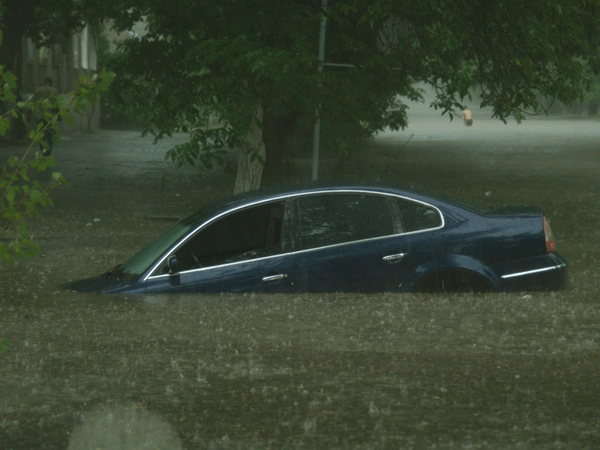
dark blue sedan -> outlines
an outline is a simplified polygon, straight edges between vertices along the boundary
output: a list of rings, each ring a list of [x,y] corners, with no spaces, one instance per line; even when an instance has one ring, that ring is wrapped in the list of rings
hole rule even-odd
[[[379,186],[346,185],[312,186],[256,191],[213,203],[177,224],[126,262],[101,275],[69,284],[66,288],[79,291],[110,293],[167,293],[264,292],[268,293],[303,292],[398,292],[555,290],[564,287],[567,277],[567,261],[554,250],[555,243],[548,220],[538,207],[508,207],[486,209],[412,191]]]

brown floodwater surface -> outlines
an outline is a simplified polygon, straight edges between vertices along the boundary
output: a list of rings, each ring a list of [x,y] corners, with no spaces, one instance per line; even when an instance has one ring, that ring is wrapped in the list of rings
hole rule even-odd
[[[132,132],[107,132],[72,136],[55,147],[55,160],[71,184],[52,193],[56,205],[30,226],[42,248],[37,258],[22,260],[0,273],[0,338],[8,341],[0,357],[0,450],[15,449],[386,449],[391,448],[456,449],[588,449],[600,447],[600,353],[600,153],[599,122],[549,119],[506,125],[476,118],[472,128],[421,117],[402,133],[384,133],[359,151],[343,169],[346,176],[369,173],[375,178],[391,163],[387,177],[486,204],[538,204],[550,218],[559,251],[570,261],[570,288],[561,292],[470,295],[331,294],[321,295],[183,295],[109,296],[64,292],[60,284],[102,272],[123,261],[179,219],[213,199],[230,193],[233,176],[213,169],[200,179],[193,169],[177,169],[162,158],[173,141],[158,146]],[[309,160],[294,160],[294,177],[310,176]],[[340,166],[323,161],[323,176],[333,176]],[[0,163],[22,147],[0,147]],[[415,136],[396,160],[394,155],[413,132]]]

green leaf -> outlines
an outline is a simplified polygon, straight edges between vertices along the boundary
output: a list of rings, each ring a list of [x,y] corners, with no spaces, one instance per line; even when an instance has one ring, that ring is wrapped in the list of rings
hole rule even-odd
[[[9,202],[7,203],[13,203],[15,199],[16,194],[16,190],[15,186],[11,186],[6,190],[4,198]]]
[[[59,185],[66,185],[68,184],[66,179],[61,173],[57,172],[53,172],[52,175],[52,179]]]
[[[0,339],[0,353],[4,352],[8,348],[10,343],[8,339],[4,338]],[[1,253],[1,249],[0,251]]]
[[[40,200],[42,196],[41,192],[39,190],[35,189],[34,189],[30,191],[30,198],[34,203]]]
[[[6,117],[1,117],[0,120],[0,136],[3,137],[5,136],[10,127],[10,122],[8,118]]]

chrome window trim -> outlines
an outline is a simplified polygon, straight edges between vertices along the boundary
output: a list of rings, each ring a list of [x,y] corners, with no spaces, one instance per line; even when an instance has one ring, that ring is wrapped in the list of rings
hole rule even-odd
[[[179,275],[183,275],[214,269],[237,265],[249,262],[253,262],[262,260],[266,260],[275,258],[291,256],[293,252],[288,252],[279,254],[261,257],[240,261],[238,261],[210,266],[197,268],[176,273]],[[173,276],[173,274],[159,274],[157,275],[152,275],[147,278],[149,280],[157,280],[162,278],[169,277]]]
[[[519,272],[514,273],[510,274],[506,274],[501,276],[502,279],[507,279],[524,276],[539,273],[555,270],[562,269],[568,265],[564,263],[548,267]]]
[[[382,239],[383,239],[416,234],[438,230],[445,226],[445,218],[440,209],[435,206],[422,201],[401,195],[383,191],[344,189],[334,191],[328,190],[315,192],[311,192],[308,194],[301,194],[295,196],[314,195],[333,192],[340,193],[356,193],[376,195],[380,195],[388,197],[394,197],[420,204],[433,209],[438,213],[441,218],[441,225],[431,228],[409,232],[394,233],[394,234],[372,238],[352,241],[300,250],[291,253],[302,253],[322,249],[342,246]]]
[[[427,228],[420,230],[413,231],[409,232],[401,233],[400,234],[406,235],[419,233],[431,231],[440,229],[445,226],[445,219],[444,215],[439,208],[435,206],[428,203],[400,195],[394,194],[389,194],[392,196],[423,205],[430,208],[434,209],[438,213],[441,218],[441,225],[431,228]]]
[[[141,280],[144,282],[151,278],[156,278],[163,275],[163,274],[155,275],[154,273],[162,264],[170,256],[179,248],[198,232],[202,229],[224,216],[235,212],[244,209],[265,203],[274,202],[285,200],[290,197],[288,194],[271,198],[259,200],[232,208],[222,212],[219,214],[202,223],[189,232],[187,236],[161,258],[151,268],[146,276]],[[204,268],[199,269],[206,269],[212,267],[221,267],[221,265],[216,266],[211,266]],[[164,274],[168,276],[170,274]]]
[[[328,249],[338,247],[363,243],[378,240],[397,238],[397,237],[402,236],[407,233],[399,233],[401,234],[396,234],[376,237],[367,239],[357,240],[322,246],[299,250],[292,252],[292,254],[300,254],[324,249]]]
[[[307,193],[295,194],[290,196],[293,197],[313,195],[317,195],[335,192],[338,193],[355,193],[375,195],[379,195],[389,197],[394,197],[423,205],[431,208],[438,212],[442,220],[442,224],[440,226],[433,228],[428,228],[424,230],[419,230],[411,233],[415,233],[419,232],[439,229],[444,227],[445,223],[445,219],[443,214],[439,208],[423,201],[408,197],[402,195],[384,191],[367,190],[361,189],[342,189],[334,191],[330,190],[316,191],[312,191]],[[401,234],[410,234],[408,233],[398,233]]]
[[[411,232],[405,232],[356,241],[346,242],[342,243],[290,252],[264,257],[200,268],[177,273],[182,274],[186,274],[194,272],[257,260],[277,257],[321,249],[370,241],[375,240],[434,231],[445,227],[445,218],[440,209],[431,204],[402,195],[375,189],[345,189],[322,189],[284,194],[266,199],[257,200],[253,202],[244,204],[224,211],[202,223],[189,232],[187,236],[154,264],[143,279],[142,282],[146,282],[150,279],[157,279],[172,276],[172,274],[157,274],[153,273],[163,264],[163,262],[192,237],[202,229],[224,216],[235,212],[262,204],[287,200],[305,196],[340,193],[347,194],[355,194],[378,195],[388,197],[393,197],[420,204],[433,209],[438,213],[441,218],[441,225],[437,227],[424,229]]]

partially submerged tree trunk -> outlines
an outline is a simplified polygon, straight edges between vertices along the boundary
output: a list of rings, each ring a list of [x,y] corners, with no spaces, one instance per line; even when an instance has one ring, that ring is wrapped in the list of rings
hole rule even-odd
[[[265,163],[263,175],[263,180],[270,183],[274,182],[277,183],[285,182],[286,176],[283,170],[283,165],[284,159],[288,154],[287,140],[294,130],[297,124],[298,114],[290,113],[283,116],[277,117],[267,111],[264,115],[264,135],[263,140],[265,143],[268,154],[268,159]]]
[[[263,133],[257,122],[263,122],[263,106],[259,104],[256,110],[256,114],[247,137],[251,145],[251,149],[241,149],[239,154],[236,178],[234,189],[234,194],[255,190],[260,188],[263,169],[263,163],[266,159],[266,149],[263,140]]]

